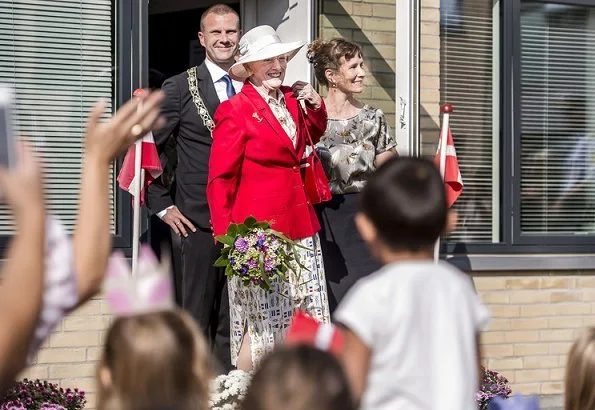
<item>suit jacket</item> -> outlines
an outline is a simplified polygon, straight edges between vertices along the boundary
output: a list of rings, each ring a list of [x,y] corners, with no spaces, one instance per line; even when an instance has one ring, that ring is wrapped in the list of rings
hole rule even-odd
[[[158,212],[175,203],[181,212],[197,226],[204,229],[210,229],[209,209],[206,197],[206,191],[208,172],[208,163],[211,151],[212,139],[210,131],[206,128],[198,113],[188,86],[188,76],[187,71],[165,80],[162,89],[166,96],[162,108],[162,114],[166,119],[166,124],[158,131],[153,134],[159,153],[163,153],[170,137],[175,138],[177,161],[175,176],[175,202],[169,190],[158,180],[153,182],[147,189],[147,204],[152,212]],[[199,92],[211,116],[220,104],[210,73],[204,63],[197,67],[197,79]]]
[[[287,107],[297,125],[297,142],[295,148],[268,105],[252,85],[246,81],[240,93],[220,105],[216,113],[207,192],[215,235],[224,234],[230,223],[242,223],[247,216],[253,216],[260,221],[268,221],[273,228],[285,234],[292,239],[301,239],[312,235],[321,229],[316,214],[305,193],[300,165],[307,143],[306,129],[316,144],[326,129],[327,114],[324,105],[316,110],[307,107],[308,114],[298,116],[298,103],[290,87],[281,87]]]

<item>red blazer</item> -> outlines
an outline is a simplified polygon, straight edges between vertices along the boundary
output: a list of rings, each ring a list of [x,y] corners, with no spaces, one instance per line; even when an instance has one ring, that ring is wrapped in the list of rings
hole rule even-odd
[[[313,208],[305,194],[300,163],[307,143],[306,126],[314,143],[318,142],[326,128],[327,115],[324,105],[317,110],[308,107],[304,123],[298,123],[298,103],[290,87],[281,87],[287,107],[297,125],[297,143],[295,148],[268,105],[252,85],[246,82],[240,93],[219,106],[214,116],[215,125],[209,165],[207,196],[215,235],[224,234],[230,223],[241,223],[250,215],[261,221],[268,221],[274,229],[295,240],[312,236],[321,228]]]

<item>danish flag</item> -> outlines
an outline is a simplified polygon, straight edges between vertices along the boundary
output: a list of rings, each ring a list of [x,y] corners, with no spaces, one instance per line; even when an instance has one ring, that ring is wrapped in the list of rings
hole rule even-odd
[[[146,187],[162,174],[163,171],[159,156],[152,132],[149,132],[139,141],[129,147],[125,157],[119,174],[117,180],[119,184],[120,188],[134,195],[136,184],[141,183],[140,196],[140,205],[144,205],[144,196]],[[140,175],[135,175],[135,167],[136,145],[141,143],[141,170]],[[134,97],[139,96],[145,90],[135,90]]]
[[[290,344],[308,344],[320,350],[326,351],[339,356],[343,350],[344,339],[341,330],[335,326],[329,323],[320,323],[315,319],[303,312],[298,310],[295,314],[286,335],[285,343]]]
[[[449,208],[454,204],[461,194],[463,189],[463,182],[459,167],[457,156],[451,131],[449,126],[447,134],[447,139],[445,157],[445,165],[443,178],[445,186],[447,204]],[[434,159],[436,166],[440,169],[440,160],[441,154],[440,149],[441,145],[441,137],[439,137],[438,149]]]

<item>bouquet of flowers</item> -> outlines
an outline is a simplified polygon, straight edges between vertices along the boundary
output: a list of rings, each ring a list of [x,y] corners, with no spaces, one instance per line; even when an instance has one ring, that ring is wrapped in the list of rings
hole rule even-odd
[[[271,280],[275,278],[286,280],[288,271],[294,271],[293,263],[300,268],[305,268],[295,256],[295,248],[300,246],[279,232],[273,230],[267,222],[258,222],[254,217],[247,217],[243,224],[230,224],[226,234],[217,236],[217,240],[225,245],[219,258],[213,266],[225,267],[225,275],[230,276],[236,276],[240,278],[244,286],[254,285],[266,290],[270,290]]]
[[[69,388],[65,389],[61,388],[54,384],[46,381],[24,379],[23,381],[15,383],[6,393],[0,402],[0,410],[82,410],[85,406],[86,402],[85,393],[76,389],[73,390]]]
[[[210,410],[232,410],[241,408],[241,403],[248,390],[252,374],[241,370],[234,370],[229,373],[230,374],[217,376],[211,383],[211,395],[209,401]]]
[[[495,371],[482,367],[481,369],[483,373],[482,380],[482,385],[480,386],[480,390],[476,395],[476,400],[480,410],[488,410],[488,402],[493,398],[497,396],[507,398],[511,395],[511,390],[508,379]]]

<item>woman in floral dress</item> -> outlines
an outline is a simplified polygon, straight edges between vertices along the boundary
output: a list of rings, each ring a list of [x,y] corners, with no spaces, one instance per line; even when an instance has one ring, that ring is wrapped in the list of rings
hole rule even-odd
[[[356,100],[355,96],[364,90],[365,69],[361,47],[340,37],[327,41],[317,40],[309,45],[308,58],[313,65],[317,80],[329,89],[325,101],[328,117],[327,129],[316,148],[327,173],[333,195],[332,201],[316,206],[322,227],[320,234],[329,291],[329,304],[332,312],[352,285],[360,278],[378,269],[380,265],[370,255],[355,226],[354,219],[357,208],[357,195],[363,188],[369,175],[385,160],[396,153],[396,141],[382,111]]]
[[[302,309],[321,322],[330,321],[323,261],[318,234],[320,227],[316,214],[306,195],[302,179],[302,166],[309,134],[314,142],[318,141],[326,126],[326,113],[322,99],[309,84],[297,82],[291,88],[282,86],[287,63],[304,44],[300,42],[282,43],[272,27],[260,26],[247,32],[239,42],[239,60],[230,69],[231,76],[245,81],[242,91],[219,106],[215,116],[215,123],[209,168],[207,194],[215,236],[224,234],[230,223],[242,223],[249,215],[260,221],[267,221],[275,229],[301,245],[296,256],[305,269],[294,266],[297,272],[289,274],[288,282],[272,279],[270,292],[255,286],[243,286],[238,277],[230,277],[228,283],[229,288],[232,364],[242,370],[250,370],[257,365],[264,355],[283,339],[295,309]]]

